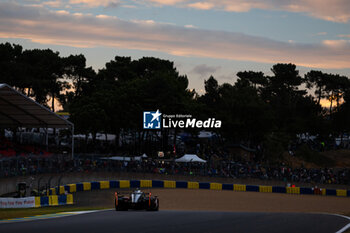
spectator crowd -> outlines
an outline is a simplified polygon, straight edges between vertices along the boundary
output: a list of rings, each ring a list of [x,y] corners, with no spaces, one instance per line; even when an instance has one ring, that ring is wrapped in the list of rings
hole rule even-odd
[[[247,161],[221,160],[217,161],[209,161],[206,163],[176,163],[174,160],[154,159],[149,158],[140,160],[120,161],[109,160],[94,156],[78,156],[74,159],[61,156],[53,156],[46,158],[41,157],[39,158],[20,158],[0,161],[0,176],[5,177],[23,175],[31,175],[47,173],[80,172],[93,172],[97,171],[146,173],[176,175],[198,176],[221,177],[239,179],[248,179],[273,180],[287,182],[295,182],[321,184],[341,184],[350,185],[350,168],[293,168],[283,163],[270,165],[259,162]]]

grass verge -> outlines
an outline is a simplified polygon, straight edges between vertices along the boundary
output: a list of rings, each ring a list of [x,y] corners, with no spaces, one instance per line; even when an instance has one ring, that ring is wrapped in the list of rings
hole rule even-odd
[[[106,208],[96,207],[86,207],[66,206],[57,206],[55,207],[50,207],[32,208],[28,208],[12,209],[14,208],[8,209],[0,209],[0,219],[8,219],[24,217],[36,216],[37,215],[52,214],[61,212],[80,211],[93,210],[100,209],[104,209]]]

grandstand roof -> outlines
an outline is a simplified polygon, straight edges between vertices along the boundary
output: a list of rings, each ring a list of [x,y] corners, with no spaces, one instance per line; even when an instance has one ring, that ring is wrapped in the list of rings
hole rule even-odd
[[[0,84],[0,127],[4,128],[17,127],[44,128],[66,128],[74,126],[72,123],[43,106],[36,102],[30,98],[17,91],[9,85],[5,84]]]

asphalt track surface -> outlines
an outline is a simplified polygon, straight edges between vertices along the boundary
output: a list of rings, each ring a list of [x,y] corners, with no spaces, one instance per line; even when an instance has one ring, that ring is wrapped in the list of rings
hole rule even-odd
[[[183,233],[188,232],[192,233],[199,232],[259,232],[312,232],[323,233],[336,232],[345,226],[350,223],[350,220],[340,216],[324,214],[290,213],[249,213],[227,212],[201,211],[185,211],[163,210],[157,212],[137,211],[117,212],[113,210],[102,211],[77,215],[42,220],[38,220],[10,223],[0,223],[0,233],[17,233],[21,232],[30,233],[46,232],[53,233],[67,233],[72,232],[77,233],[122,232],[170,232]]]

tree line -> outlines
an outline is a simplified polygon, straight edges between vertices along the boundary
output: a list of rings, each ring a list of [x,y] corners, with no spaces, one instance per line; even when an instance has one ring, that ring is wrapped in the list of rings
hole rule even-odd
[[[251,146],[263,145],[265,153],[272,156],[286,149],[298,134],[308,133],[314,135],[325,141],[332,140],[337,136],[350,132],[350,81],[348,77],[315,70],[311,70],[302,77],[294,64],[276,64],[271,67],[272,76],[256,71],[238,71],[235,84],[224,83],[220,85],[212,75],[204,82],[205,92],[202,96],[188,88],[188,76],[179,74],[173,62],[152,57],[146,57],[136,60],[126,57],[117,56],[112,60],[106,63],[105,67],[95,72],[91,67],[87,67],[84,55],[70,55],[65,57],[49,49],[23,49],[20,45],[5,43],[0,45],[0,83],[7,83],[31,98],[55,111],[56,101],[62,105],[63,111],[70,112],[70,119],[75,125],[76,133],[92,134],[94,141],[97,133],[109,133],[117,135],[116,142],[120,141],[122,135],[132,136],[133,148],[137,151],[146,150],[170,150],[176,141],[177,130],[162,129],[161,135],[149,130],[143,130],[142,119],[142,111],[159,109],[165,114],[190,114],[200,119],[214,118],[222,120],[222,127],[215,130],[221,143],[242,142]],[[330,105],[327,109],[320,104],[323,99],[329,100]],[[187,129],[188,133],[197,134],[197,129]],[[169,135],[172,134],[173,142],[169,142]],[[113,150],[118,150],[118,142]]]

